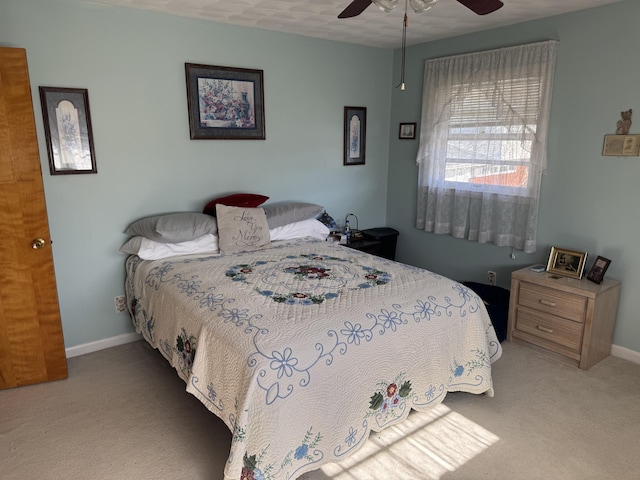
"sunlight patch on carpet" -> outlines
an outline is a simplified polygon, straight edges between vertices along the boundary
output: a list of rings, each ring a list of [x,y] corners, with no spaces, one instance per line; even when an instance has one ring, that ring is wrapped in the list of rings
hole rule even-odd
[[[359,480],[391,478],[419,478],[423,480],[438,480],[446,473],[454,471],[498,441],[499,437],[444,405],[440,404],[427,412],[413,412],[406,420],[379,433],[373,432],[361,449],[341,462],[326,465],[320,468],[332,480]]]

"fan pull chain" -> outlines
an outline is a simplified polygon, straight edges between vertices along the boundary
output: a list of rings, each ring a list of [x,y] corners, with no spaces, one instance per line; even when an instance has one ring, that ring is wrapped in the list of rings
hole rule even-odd
[[[406,45],[406,33],[408,25],[407,6],[407,0],[405,0],[405,10],[403,22],[402,44],[401,63],[401,75],[400,84],[396,88],[400,87],[400,90],[405,91],[405,67]]]

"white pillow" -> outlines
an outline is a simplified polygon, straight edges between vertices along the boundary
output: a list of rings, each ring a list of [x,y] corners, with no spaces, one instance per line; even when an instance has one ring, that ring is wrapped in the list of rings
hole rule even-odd
[[[127,254],[134,254],[145,260],[154,260],[172,257],[182,255],[196,254],[219,253],[218,240],[217,235],[210,234],[206,234],[193,240],[177,243],[169,243],[159,242],[140,236],[136,236],[127,241],[119,250],[120,253]]]
[[[282,240],[287,240],[306,237],[312,237],[321,240],[326,240],[327,236],[329,235],[330,231],[325,225],[315,218],[311,218],[306,220],[290,223],[270,230],[270,235],[271,241]]]

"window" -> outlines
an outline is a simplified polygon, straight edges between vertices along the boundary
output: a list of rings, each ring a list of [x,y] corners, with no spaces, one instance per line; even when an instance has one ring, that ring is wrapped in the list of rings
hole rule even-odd
[[[467,186],[471,189],[481,186],[496,192],[512,192],[518,194],[513,189],[526,189],[533,142],[536,129],[536,117],[526,119],[523,124],[512,125],[504,121],[504,117],[497,111],[499,106],[491,97],[494,84],[486,83],[472,89],[465,95],[453,100],[451,115],[448,123],[447,142],[444,177],[445,181],[456,183],[459,189]],[[528,97],[539,96],[537,82],[529,89],[523,80],[499,81],[498,90],[510,92],[509,104],[525,104]],[[518,105],[517,108],[522,111],[526,110],[526,105]]]
[[[546,137],[557,42],[551,41],[452,57],[434,59],[426,61],[420,136],[420,147],[417,160],[419,165],[419,185],[417,227],[432,232],[449,234],[455,237],[517,248],[530,252],[534,251],[540,181],[546,165]]]

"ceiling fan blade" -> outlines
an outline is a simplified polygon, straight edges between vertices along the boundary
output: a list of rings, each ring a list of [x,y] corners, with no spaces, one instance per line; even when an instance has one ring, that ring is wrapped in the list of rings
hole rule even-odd
[[[479,15],[485,15],[493,12],[499,9],[503,6],[503,2],[499,0],[456,0],[460,3],[471,10],[475,13]]]
[[[361,14],[372,2],[372,0],[353,0],[338,16],[338,18],[348,18],[357,16]]]

